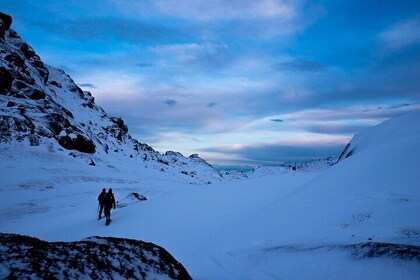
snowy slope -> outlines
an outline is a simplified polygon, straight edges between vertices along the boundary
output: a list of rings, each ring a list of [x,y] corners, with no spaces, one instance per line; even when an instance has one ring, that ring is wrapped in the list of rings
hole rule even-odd
[[[274,278],[297,279],[417,279],[420,272],[420,226],[418,213],[420,213],[420,194],[418,183],[420,130],[414,124],[420,120],[420,111],[387,122],[371,129],[373,138],[379,133],[389,134],[385,145],[369,137],[369,129],[355,138],[367,140],[358,143],[365,148],[329,168],[310,172],[289,171],[261,177],[215,183],[210,188],[187,185],[160,177],[158,173],[139,179],[134,172],[120,172],[92,175],[85,175],[73,165],[63,162],[61,166],[44,166],[54,175],[50,177],[36,172],[25,176],[32,179],[18,189],[6,188],[24,179],[14,175],[2,188],[3,205],[0,212],[4,222],[0,226],[0,231],[27,234],[51,241],[75,241],[92,235],[111,236],[147,240],[163,246],[183,264],[194,279],[270,279]],[[104,227],[102,222],[95,221],[95,199],[103,182],[114,188],[118,200],[135,191],[145,194],[148,200],[115,210],[111,227]],[[10,173],[26,169],[24,160],[5,165]],[[69,178],[61,177],[61,168],[74,169],[75,176]],[[36,188],[38,181],[45,180],[55,185],[50,189]],[[402,138],[398,135],[406,129],[412,131]],[[28,165],[36,165],[39,159],[27,160]]]
[[[133,172],[98,174],[85,174],[75,166],[65,162],[58,166],[44,166],[52,176],[39,173],[11,177],[2,187],[3,202],[0,212],[4,222],[0,226],[0,231],[27,234],[51,241],[75,241],[91,235],[114,236],[146,240],[162,245],[183,264],[194,279],[269,279],[273,278],[300,279],[416,279],[420,272],[420,221],[420,194],[418,183],[420,130],[414,124],[420,120],[420,111],[387,122],[372,129],[372,139],[368,130],[355,138],[364,139],[359,144],[363,149],[330,168],[311,172],[283,172],[268,176],[215,183],[210,188],[193,186],[163,178],[157,173],[142,177]],[[145,195],[149,200],[115,210],[111,227],[104,227],[102,222],[95,221],[95,200],[101,184],[105,183],[114,188],[118,200],[135,191]],[[35,166],[40,158],[4,164],[10,174],[16,174],[29,165]],[[376,133],[389,135],[386,144],[374,140]],[[61,168],[74,169],[74,177],[64,177]],[[43,180],[49,182],[53,188],[42,189]],[[412,131],[404,137],[398,135],[406,129]],[[19,189],[6,186],[13,186],[19,182]],[[43,172],[41,166],[37,171]]]

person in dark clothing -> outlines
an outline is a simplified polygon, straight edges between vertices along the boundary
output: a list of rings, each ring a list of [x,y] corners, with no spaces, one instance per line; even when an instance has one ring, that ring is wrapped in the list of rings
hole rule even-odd
[[[104,199],[104,213],[106,218],[106,222],[108,225],[110,221],[111,223],[111,217],[110,219],[111,213],[111,209],[114,208],[114,209],[116,208],[116,204],[114,194],[112,193],[112,189],[110,188],[108,192],[105,196]]]
[[[100,193],[98,197],[99,209],[99,214],[98,219],[99,221],[102,217],[102,212],[104,208],[104,199],[107,193],[106,194],[106,190],[104,187],[101,193]]]

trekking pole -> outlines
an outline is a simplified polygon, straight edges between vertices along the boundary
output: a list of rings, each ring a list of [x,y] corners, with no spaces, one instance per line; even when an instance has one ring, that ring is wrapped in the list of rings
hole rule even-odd
[[[98,201],[98,205],[97,212],[96,219],[98,219],[99,215],[100,204]]]

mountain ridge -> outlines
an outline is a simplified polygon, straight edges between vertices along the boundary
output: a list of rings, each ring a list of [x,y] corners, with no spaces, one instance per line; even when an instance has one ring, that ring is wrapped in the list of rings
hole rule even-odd
[[[209,164],[195,154],[188,157],[176,152],[168,152],[161,154],[148,145],[140,142],[132,137],[128,132],[128,127],[121,118],[110,116],[99,106],[95,104],[95,99],[89,91],[83,91],[63,70],[44,64],[36,52],[11,29],[12,17],[2,13],[0,17],[0,39],[2,43],[0,47],[0,102],[0,143],[25,143],[30,146],[47,145],[50,151],[63,152],[68,151],[70,158],[79,157],[84,158],[86,163],[94,165],[106,158],[112,153],[120,155],[120,159],[135,161],[139,168],[151,167],[169,173],[173,176],[180,176],[192,183],[207,184],[214,180],[221,180],[221,174]]]

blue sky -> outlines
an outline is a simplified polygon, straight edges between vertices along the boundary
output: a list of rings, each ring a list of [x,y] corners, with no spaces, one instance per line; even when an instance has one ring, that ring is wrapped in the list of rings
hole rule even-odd
[[[111,114],[125,118],[132,136],[160,151],[175,150],[187,155],[197,153],[212,164],[229,165],[273,164],[283,161],[309,159],[338,154],[355,133],[389,118],[420,108],[420,1],[325,1],[239,0],[233,1],[211,0],[164,0],[38,1],[2,0],[0,10],[11,15],[14,20],[12,27],[31,45],[46,63],[65,70],[85,90],[91,91],[96,98],[96,102]]]

